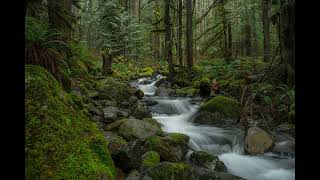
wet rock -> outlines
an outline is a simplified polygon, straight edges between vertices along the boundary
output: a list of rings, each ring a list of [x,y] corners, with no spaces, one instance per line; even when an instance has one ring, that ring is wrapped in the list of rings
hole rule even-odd
[[[114,152],[122,146],[128,143],[127,142],[127,141],[120,136],[119,137],[116,133],[108,131],[107,131],[105,132],[104,133],[104,134],[106,138],[109,142],[108,147],[109,152],[112,153]]]
[[[142,152],[142,145],[143,145],[142,141],[137,140],[128,143],[122,146],[117,150],[113,153],[111,154],[114,164],[123,170],[125,172],[129,172],[130,170],[137,169],[140,167],[142,159],[141,160]]]
[[[103,112],[94,105],[91,103],[89,103],[88,106],[88,110],[91,116],[103,116]]]
[[[273,140],[271,136],[265,131],[255,126],[250,128],[249,127],[245,141],[245,150],[249,153],[253,155],[262,154],[264,153],[271,148],[273,144]]]
[[[152,98],[150,97],[146,98],[145,98],[140,102],[144,102],[147,106],[152,106],[158,104],[158,102]]]
[[[105,107],[103,110],[104,118],[104,122],[107,123],[113,122],[117,119],[119,110],[118,108],[110,106],[111,107]]]
[[[118,120],[112,123],[105,125],[104,128],[105,131],[110,131],[117,132],[120,126],[126,119],[120,119],[122,120]]]
[[[162,162],[161,162],[155,166],[148,168],[145,173],[142,179],[145,180],[191,180],[195,179],[194,172],[191,166],[187,164],[183,163]]]
[[[275,128],[275,130],[276,132],[281,133],[279,132],[288,133],[292,135],[295,136],[295,126],[294,124],[284,123],[279,125]]]
[[[145,105],[141,103],[138,103],[137,106],[132,113],[132,116],[138,119],[149,118],[147,117],[152,117],[151,113]]]
[[[132,119],[125,119],[121,124],[119,127],[119,135],[120,135],[124,138],[129,141],[137,139],[144,140],[153,135],[160,134],[162,133],[161,129],[157,126],[153,124],[147,122],[141,121],[143,120],[136,119],[130,118]]]
[[[168,83],[164,83],[162,84],[156,89],[155,94],[155,95],[160,96],[167,96],[171,95],[172,91],[172,89],[171,89],[169,84]]]
[[[138,99],[142,99],[144,96],[144,92],[143,94],[142,90],[138,89],[134,92],[134,94]]]
[[[160,79],[155,83],[156,88],[157,87],[158,87],[165,82],[166,82],[167,79],[164,77]]]
[[[198,152],[193,152],[190,156],[190,161],[194,164],[201,167],[205,168],[212,171],[223,172],[227,172],[227,169],[223,162],[219,160],[220,159],[216,156],[203,151],[196,151]]]
[[[126,180],[140,180],[141,176],[139,172],[136,170],[132,170],[125,179]]]

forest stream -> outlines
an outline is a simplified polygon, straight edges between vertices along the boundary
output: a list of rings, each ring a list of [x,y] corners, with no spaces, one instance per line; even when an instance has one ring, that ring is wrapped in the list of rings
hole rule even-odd
[[[151,99],[157,102],[149,107],[152,112],[152,116],[161,124],[164,131],[170,133],[182,133],[187,135],[190,137],[189,148],[198,151],[205,151],[217,155],[221,161],[223,161],[227,168],[228,172],[234,175],[251,180],[290,180],[295,179],[295,159],[293,154],[278,154],[271,152],[258,156],[246,155],[244,151],[244,130],[237,127],[223,124],[209,125],[197,124],[193,122],[193,118],[198,109],[200,102],[196,102],[195,99],[182,97],[162,96],[156,96],[155,93],[158,88],[154,85],[164,76],[158,75],[156,77],[150,78],[142,78],[132,83],[133,86],[143,91],[145,95],[145,98]],[[282,141],[277,143],[286,143],[286,139],[284,137]],[[190,154],[192,150],[188,153]]]

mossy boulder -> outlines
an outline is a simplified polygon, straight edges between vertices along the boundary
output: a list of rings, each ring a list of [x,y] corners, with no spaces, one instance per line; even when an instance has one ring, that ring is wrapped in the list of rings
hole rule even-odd
[[[52,75],[42,67],[27,65],[25,68],[25,177],[28,179],[63,179],[97,179],[104,177],[107,179],[114,179],[115,175],[115,171],[113,163],[108,150],[108,143],[102,133],[94,122],[89,119],[79,108],[74,96],[66,93]]]
[[[218,114],[221,118],[238,118],[240,111],[240,105],[238,101],[230,97],[220,95],[210,99],[210,100],[206,102],[200,107],[200,111],[204,111]]]
[[[144,121],[138,119],[130,118],[131,119],[126,119],[120,124],[118,132],[120,136],[121,136],[128,141],[131,141],[137,139],[144,140],[153,135],[160,134],[162,134],[162,131],[157,125]]]
[[[158,152],[154,151],[149,151],[145,153],[142,157],[142,168],[147,168],[152,167],[159,163],[160,161],[160,154],[159,156]]]
[[[189,165],[185,163],[179,163],[165,162],[161,162],[156,165],[147,169],[144,178],[143,176],[143,180],[146,180],[151,178],[153,180],[191,180],[195,179],[193,168]]]
[[[175,162],[179,162],[185,159],[186,156],[188,151],[187,145],[185,144],[185,140],[181,140],[184,138],[176,138],[178,139],[171,137],[162,137],[154,135],[154,136],[149,137],[146,141],[144,145],[144,149],[147,151],[153,150],[159,153],[161,160],[166,161]]]
[[[120,81],[111,77],[107,77],[107,78],[99,80],[97,83],[97,88],[99,92],[99,95],[100,99],[109,100],[114,100],[119,104],[124,101],[126,101],[130,98],[134,91],[134,89],[127,84]]]
[[[227,172],[227,169],[223,162],[219,160],[220,159],[216,156],[203,151],[196,151],[198,152],[193,152],[190,156],[190,161],[194,164],[201,167],[208,169],[212,171],[223,172]]]

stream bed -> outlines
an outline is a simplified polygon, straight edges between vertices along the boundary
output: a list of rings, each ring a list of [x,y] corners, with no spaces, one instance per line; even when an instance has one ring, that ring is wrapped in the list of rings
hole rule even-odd
[[[221,125],[205,125],[193,123],[193,116],[198,110],[199,105],[191,102],[194,99],[182,97],[160,96],[155,95],[157,88],[154,84],[164,76],[158,75],[156,77],[150,78],[142,78],[132,83],[133,86],[143,91],[146,97],[157,103],[148,107],[152,112],[153,118],[161,124],[164,131],[170,133],[182,133],[188,135],[190,138],[189,147],[198,151],[200,150],[217,155],[225,164],[229,173],[250,180],[291,180],[295,179],[295,158],[293,157],[275,154],[270,152],[260,156],[256,156],[246,155],[244,152],[244,132],[242,129],[235,127],[228,127]]]

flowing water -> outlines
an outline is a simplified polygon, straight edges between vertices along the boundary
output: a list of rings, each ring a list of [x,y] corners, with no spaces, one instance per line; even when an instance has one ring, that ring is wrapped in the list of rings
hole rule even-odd
[[[140,89],[148,96],[157,102],[157,104],[149,107],[153,114],[153,118],[162,124],[162,129],[167,132],[183,133],[189,136],[190,138],[189,146],[195,150],[200,150],[215,154],[224,162],[227,167],[229,173],[251,180],[290,180],[295,179],[295,159],[271,153],[260,156],[254,156],[244,155],[244,133],[241,129],[234,127],[213,126],[196,124],[192,122],[192,117],[198,111],[198,106],[190,103],[191,99],[185,98],[155,96],[156,87],[155,84],[163,76],[159,75],[153,79],[144,78],[140,79],[132,85]]]

